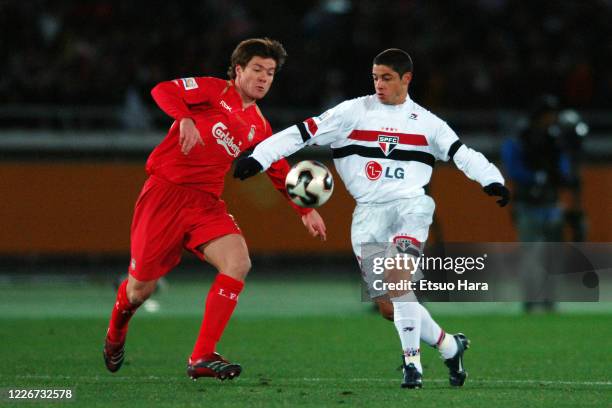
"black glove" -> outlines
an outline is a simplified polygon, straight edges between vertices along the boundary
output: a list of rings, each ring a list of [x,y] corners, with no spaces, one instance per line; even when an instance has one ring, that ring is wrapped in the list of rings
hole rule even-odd
[[[263,169],[262,165],[255,159],[251,157],[245,157],[237,160],[233,176],[235,178],[239,178],[240,180],[244,180],[257,174],[261,172]]]
[[[485,193],[490,196],[497,196],[502,198],[496,201],[499,206],[502,207],[506,206],[510,200],[510,191],[503,185],[499,183],[491,183],[483,188]]]

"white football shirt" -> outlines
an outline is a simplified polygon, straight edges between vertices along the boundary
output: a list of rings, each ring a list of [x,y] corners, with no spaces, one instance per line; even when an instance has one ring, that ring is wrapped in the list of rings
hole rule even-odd
[[[383,105],[374,94],[342,102],[319,116],[310,118],[273,135],[259,144],[251,155],[262,165],[264,170],[282,157],[287,156],[308,145],[330,145],[336,168],[348,190],[358,203],[383,203],[398,199],[415,197],[424,194],[424,187],[429,183],[435,161],[452,159],[457,166],[468,177],[484,186],[496,182],[503,184],[504,180],[499,170],[480,153],[462,144],[453,130],[442,120],[407,97],[404,103],[396,105]]]

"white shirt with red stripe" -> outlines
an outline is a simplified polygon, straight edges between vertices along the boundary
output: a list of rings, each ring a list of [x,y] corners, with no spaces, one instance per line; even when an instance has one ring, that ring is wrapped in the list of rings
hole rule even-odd
[[[442,120],[407,97],[404,103],[396,105],[383,105],[374,94],[343,102],[319,116],[310,118],[275,134],[258,145],[252,155],[266,169],[274,162],[308,145],[331,145],[335,165],[348,190],[358,203],[383,203],[398,199],[415,197],[424,194],[424,187],[429,183],[435,161],[452,159],[457,166],[469,178],[478,182],[483,186],[496,182],[503,184],[504,180],[499,170],[480,153],[462,144],[453,130]]]

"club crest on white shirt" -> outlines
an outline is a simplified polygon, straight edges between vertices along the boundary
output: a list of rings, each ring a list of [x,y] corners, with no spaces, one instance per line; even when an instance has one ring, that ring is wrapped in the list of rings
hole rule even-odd
[[[399,142],[399,137],[396,136],[380,135],[378,137],[378,143],[385,156],[387,156],[392,152]]]

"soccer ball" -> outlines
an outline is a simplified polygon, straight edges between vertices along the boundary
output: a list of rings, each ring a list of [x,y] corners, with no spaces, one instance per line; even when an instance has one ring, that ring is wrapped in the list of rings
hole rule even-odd
[[[316,161],[307,160],[300,162],[293,166],[287,175],[285,182],[287,192],[291,200],[297,205],[302,207],[313,208],[319,207],[325,203],[330,197],[333,191],[333,179],[330,171],[326,166]]]

